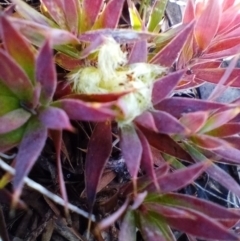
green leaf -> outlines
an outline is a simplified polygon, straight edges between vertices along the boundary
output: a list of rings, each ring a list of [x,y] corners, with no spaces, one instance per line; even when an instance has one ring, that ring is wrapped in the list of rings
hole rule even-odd
[[[149,17],[149,21],[147,25],[148,27],[148,31],[153,32],[155,29],[157,27],[164,16],[165,10],[168,0],[156,0],[151,10],[151,13]]]
[[[18,99],[14,97],[2,95],[0,92],[0,116],[2,116],[9,112],[14,110],[20,108],[19,100]],[[1,89],[1,85],[0,87]]]
[[[21,140],[23,135],[26,128],[26,125],[25,125],[21,127],[8,133],[0,135],[0,151],[3,152],[8,150],[14,147],[19,144]]]

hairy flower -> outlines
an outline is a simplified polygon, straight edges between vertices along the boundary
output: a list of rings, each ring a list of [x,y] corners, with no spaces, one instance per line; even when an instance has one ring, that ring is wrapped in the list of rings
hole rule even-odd
[[[126,91],[131,92],[122,97],[121,101],[124,106],[125,114],[125,119],[117,120],[120,126],[130,123],[133,119],[144,111],[152,106],[151,101],[152,87],[156,78],[164,73],[166,69],[160,66],[146,63],[127,64],[127,58],[126,53],[122,51],[119,44],[113,38],[106,38],[105,43],[99,48],[97,67],[89,66],[79,69],[69,74],[68,78],[73,84],[73,91],[77,93],[91,94],[114,93]]]

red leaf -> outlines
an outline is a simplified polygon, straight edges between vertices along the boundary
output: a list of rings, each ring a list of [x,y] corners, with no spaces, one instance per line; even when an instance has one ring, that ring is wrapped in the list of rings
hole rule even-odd
[[[155,105],[155,108],[159,110],[165,111],[177,118],[179,118],[185,113],[190,113],[198,111],[208,111],[217,109],[221,107],[224,107],[225,105],[220,103],[194,99],[177,97],[175,98],[167,98],[161,101],[159,104]]]
[[[65,183],[63,175],[61,160],[61,156],[62,138],[62,131],[51,131],[51,136],[53,140],[56,152],[56,158],[57,164],[58,176],[60,188],[61,194],[65,202],[65,211],[67,215],[68,213],[67,205],[68,203],[68,199],[66,190]]]
[[[82,8],[81,25],[81,31],[83,32],[87,30],[91,29],[95,22],[100,12],[102,4],[103,4],[103,0],[84,0],[82,4]]]
[[[66,21],[69,31],[75,35],[77,35],[79,30],[79,26],[80,19],[79,21],[80,16],[79,11],[80,13],[80,2],[77,0],[66,0],[63,2],[64,6],[64,10]]]
[[[42,108],[39,111],[39,119],[44,126],[49,129],[58,130],[59,130],[65,129],[73,131],[73,128],[70,122],[67,114],[62,109],[49,106],[50,107]]]
[[[158,183],[162,194],[163,193],[164,193],[176,191],[190,184],[202,174],[207,168],[210,164],[210,162],[202,162],[200,163],[194,164],[189,167],[174,171],[173,173],[169,173],[166,175],[162,177],[158,178]],[[150,184],[150,185],[146,187],[146,188],[149,192],[157,190],[154,184]]]
[[[23,181],[24,177],[26,177],[30,171],[32,167],[36,161],[42,150],[44,146],[47,136],[47,128],[42,125],[37,119],[33,118],[29,121],[22,140],[19,146],[19,150],[16,159],[16,164],[15,168],[16,170],[16,174],[13,181],[14,191],[14,200],[17,201],[21,193],[24,182]]]
[[[0,134],[4,134],[8,132],[12,131],[18,128],[28,121],[29,117],[30,119],[31,114],[22,109],[16,109],[0,117]]]
[[[205,135],[194,135],[189,138],[195,145],[196,145],[205,149],[212,150],[220,149],[227,145],[227,142],[223,141],[222,139]]]
[[[238,220],[240,216],[235,212],[228,209],[212,202],[191,196],[183,194],[175,193],[168,193],[170,194],[165,194],[160,197],[159,196],[155,199],[150,199],[149,202],[155,203],[156,202],[162,205],[164,205],[179,208],[185,208],[193,210],[195,210],[212,218],[218,221],[230,220],[231,219],[236,221]],[[144,201],[146,203],[149,201]]]
[[[59,25],[61,29],[67,29],[66,22],[65,14],[63,6],[64,6],[63,3],[64,5],[63,1],[59,0],[53,0],[55,1],[47,0],[42,0],[42,2],[47,10],[47,12],[55,22]]]
[[[185,134],[187,133],[187,129],[174,117],[168,113],[163,111],[152,111],[152,115],[154,119],[156,127],[157,127],[159,133],[168,134]]]
[[[62,99],[72,99],[81,100],[87,102],[91,102],[108,103],[114,101],[116,101],[121,97],[129,93],[131,91],[125,91],[121,92],[111,93],[93,94],[70,94],[62,97]]]
[[[157,104],[165,98],[169,96],[177,85],[183,75],[185,71],[183,70],[181,70],[168,75],[155,81],[153,86],[152,97],[152,101],[153,105],[155,105]]]
[[[140,125],[149,130],[156,132],[158,131],[156,126],[155,123],[154,119],[151,112],[145,111],[145,112],[135,118],[134,121],[136,123],[139,125]]]
[[[224,73],[225,73],[226,69],[221,69],[212,68],[208,69],[197,69],[195,73],[197,78],[202,79],[209,82],[216,84],[219,82]],[[240,69],[236,69],[238,68],[234,69],[233,70],[225,84],[226,85],[233,87],[240,87]]]
[[[184,208],[165,207],[158,205],[149,205],[150,210],[154,209],[162,216],[164,216],[165,221],[172,227],[198,237],[206,239],[229,240],[238,240],[237,235],[230,231],[229,231],[223,226],[208,216],[201,213],[197,211]],[[166,213],[170,214],[172,215],[166,215]]]
[[[226,124],[225,124],[217,128],[207,132],[205,134],[217,137],[225,137],[235,135],[239,133],[240,133],[240,123],[228,123]]]
[[[40,84],[41,82],[41,93],[40,100],[43,105],[47,104],[52,100],[54,93],[56,89],[57,82],[56,75],[55,67],[53,57],[52,49],[50,45],[50,41],[48,40],[47,40],[39,51],[36,62],[36,79]]]
[[[2,32],[2,36],[5,48],[10,55],[21,67],[25,72],[32,83],[33,85],[35,82],[35,78],[34,74],[35,68],[35,60],[32,46],[28,43],[23,38],[13,27],[12,25],[6,17],[2,16],[1,18]],[[21,46],[21,48],[18,47]]]
[[[33,93],[33,87],[29,79],[25,73],[23,71],[9,55],[4,51],[0,49],[0,55],[1,63],[0,76],[1,82],[5,85],[20,99],[24,101],[31,101]]]
[[[191,22],[179,33],[162,49],[152,58],[150,62],[156,64],[160,64],[160,65],[169,67],[173,65],[174,61],[176,60],[179,53],[183,47],[188,35],[190,34],[194,26],[194,23],[196,22]]]
[[[141,168],[145,171],[147,176],[149,176],[150,179],[152,179],[157,189],[159,189],[159,187],[157,181],[156,173],[154,170],[154,165],[152,153],[151,148],[147,140],[141,131],[138,128],[137,133],[139,138],[142,146],[142,153],[141,164]]]
[[[95,198],[96,193],[98,184],[104,168],[104,166],[108,159],[111,153],[112,147],[112,142],[111,125],[109,121],[104,123],[98,123],[95,127],[89,142],[87,151],[86,160],[85,178],[86,190],[88,200],[90,209],[92,209]],[[97,171],[93,171],[93,166],[94,168]]]
[[[239,114],[240,110],[237,106],[236,108],[228,108],[228,109],[217,113],[211,116],[210,117],[205,124],[201,129],[200,132],[202,133],[210,131],[216,128],[220,127],[224,124],[225,124],[231,120]]]
[[[52,106],[54,106],[58,107],[62,109],[66,112],[70,119],[76,120],[91,121],[106,121],[106,120],[114,118],[115,114],[116,113],[110,109],[114,107],[114,105],[112,104],[88,103],[83,102],[83,101],[72,99],[63,99],[53,103]]]
[[[94,25],[94,28],[97,28],[96,27],[100,29],[100,28],[104,29],[105,28],[113,29],[117,27],[120,17],[122,13],[123,3],[124,5],[125,0],[110,0],[105,7],[99,18]]]
[[[122,154],[128,168],[129,172],[133,178],[134,179],[136,179],[139,170],[142,153],[142,146],[138,136],[134,127],[129,125],[121,128],[120,143]]]
[[[204,111],[200,111],[196,112],[184,114],[180,119],[180,122],[194,133],[198,132],[201,127],[205,124],[208,117],[208,112]]]
[[[58,52],[55,56],[55,61],[58,65],[66,70],[71,71],[72,71],[84,65],[84,61],[80,59],[73,58],[65,54]]]
[[[188,2],[187,0],[187,3],[183,17],[183,22],[184,24],[189,23],[193,20],[195,16],[194,15],[194,4],[193,0],[189,0]]]
[[[212,1],[207,1],[206,4],[205,8],[198,19],[194,30],[194,34],[198,45],[202,51],[208,47],[211,42],[213,38],[217,32],[220,20],[221,14],[221,2],[218,0],[210,0]]]
[[[155,133],[142,127],[140,127],[140,129],[148,140],[149,144],[162,152],[187,161],[191,162],[193,161],[190,155],[180,146],[173,140],[167,135],[163,134]]]
[[[215,164],[214,164],[209,167],[208,167],[206,171],[210,176],[212,178],[218,182],[232,192],[240,197],[240,193],[239,184],[226,172]],[[196,162],[200,162],[208,160],[208,158],[195,148],[193,146],[186,144],[185,145],[187,150],[189,151]]]
[[[143,62],[147,62],[147,42],[146,40],[142,40],[140,41],[136,41],[138,42],[134,43],[133,48],[131,50],[130,54],[128,58],[128,63],[131,64]]]

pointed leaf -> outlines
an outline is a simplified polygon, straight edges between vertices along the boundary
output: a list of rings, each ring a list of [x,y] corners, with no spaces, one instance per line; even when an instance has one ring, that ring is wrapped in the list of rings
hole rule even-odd
[[[123,3],[124,5],[125,0],[110,0],[107,4],[99,17],[99,18],[94,25],[94,29],[98,28],[99,29],[108,29],[106,28],[112,29],[116,28],[118,24],[120,17],[122,13]]]
[[[44,4],[44,8],[48,9],[47,10],[47,12],[55,22],[59,25],[61,29],[65,29],[66,30],[67,28],[65,15],[63,1],[59,0],[53,0],[55,1],[47,0],[41,0],[42,4]]]
[[[153,119],[154,117],[155,124],[157,128],[159,133],[168,134],[185,134],[187,133],[187,129],[174,117],[168,113],[163,111],[153,111],[152,113]]]
[[[217,84],[223,75],[225,73],[226,69],[222,69],[210,68],[208,69],[200,69],[196,70],[196,74],[197,78],[204,79],[204,80],[212,83]],[[233,87],[240,87],[240,69],[237,69],[237,68],[233,70],[225,84],[226,85]],[[233,81],[234,79],[234,83]]]
[[[209,175],[209,176],[232,192],[239,197],[240,197],[240,189],[239,184],[235,181],[233,177],[232,177],[226,172],[221,168],[215,164],[214,164],[209,167],[208,167],[206,171]],[[185,146],[188,151],[189,151],[196,162],[209,160],[207,158],[207,157],[202,154],[202,153],[192,146],[186,143],[185,142]],[[220,215],[220,213],[222,214],[224,212],[219,212]],[[213,210],[212,207],[211,210]]]
[[[39,51],[36,62],[36,79],[41,85],[41,91],[40,102],[44,105],[48,104],[52,99],[55,91],[57,83],[55,67],[53,57],[52,51],[49,40],[48,39]]]
[[[114,118],[116,114],[115,112],[110,109],[114,107],[114,105],[112,104],[88,103],[83,102],[83,101],[72,99],[63,99],[53,103],[52,106],[54,106],[62,109],[66,112],[70,119],[74,120],[93,121],[106,121],[106,120]]]
[[[23,71],[7,53],[0,49],[0,55],[1,63],[0,76],[1,82],[11,90],[19,99],[27,101],[31,101],[32,96],[33,92],[33,87],[28,77],[27,76]]]
[[[78,27],[80,20],[80,2],[77,0],[66,0],[63,2],[64,8],[64,10],[66,21],[69,31],[75,35],[77,35],[79,30],[79,25]]]
[[[190,155],[179,145],[167,135],[163,134],[155,133],[149,130],[142,127],[140,127],[140,129],[148,140],[149,144],[162,152],[187,161],[192,162],[192,159]]]
[[[20,145],[18,153],[16,159],[16,163],[15,167],[16,171],[16,174],[13,181],[14,191],[14,201],[18,200],[22,190],[24,182],[24,177],[26,177],[39,156],[44,146],[45,142],[47,138],[47,128],[42,125],[37,118],[32,118],[28,123],[27,127]]]
[[[240,133],[240,123],[228,123],[226,124],[225,124],[217,128],[207,132],[205,134],[217,137],[225,137],[235,135],[239,133]]]
[[[223,160],[227,163],[238,164],[239,166],[240,162],[240,150],[232,147],[230,146],[225,145],[220,148],[215,150],[213,150],[213,152],[222,157],[226,160]]]
[[[202,174],[207,168],[210,164],[210,162],[202,162],[200,163],[194,164],[189,167],[183,168],[184,169],[177,170],[162,177],[158,178],[158,182],[161,192],[164,193],[176,191],[190,184]],[[156,189],[154,185],[155,184],[151,184],[145,189],[150,192],[155,190]]]
[[[31,115],[30,113],[22,109],[16,109],[0,117],[0,135],[5,133],[10,132],[20,127],[25,123],[27,122]]]
[[[137,133],[139,138],[142,146],[142,154],[141,163],[141,167],[146,173],[146,175],[150,177],[153,181],[157,189],[159,188],[157,181],[157,178],[156,173],[154,170],[153,156],[152,153],[150,146],[146,138],[140,130],[138,128]]]
[[[177,98],[167,98],[161,101],[159,104],[155,105],[155,108],[159,110],[165,111],[177,118],[180,118],[182,114],[186,113],[190,113],[198,111],[208,111],[217,109],[225,106],[224,104],[202,100],[193,99],[180,97],[175,97]]]
[[[129,125],[121,128],[120,144],[122,152],[123,157],[125,161],[129,171],[134,180],[135,178],[136,180],[139,169],[142,153],[142,146],[138,136],[135,129],[133,125]]]
[[[118,240],[121,241],[127,241],[125,240],[131,241],[135,241],[136,239],[136,234],[135,220],[133,211],[128,211],[125,215],[122,222],[119,234]]]
[[[89,142],[87,151],[86,160],[85,178],[86,190],[88,200],[90,209],[92,209],[96,194],[98,184],[104,168],[104,166],[108,159],[111,153],[112,148],[112,144],[111,123],[109,122],[104,122],[102,123],[98,123],[95,127]],[[94,173],[92,167],[94,166],[96,171]]]
[[[147,62],[147,41],[145,40],[141,40],[143,41],[138,41],[135,43],[134,44],[130,54],[128,58],[128,64],[131,64],[143,62]]]
[[[31,81],[33,85],[35,81],[34,70],[35,72],[35,60],[33,51],[32,46],[28,43],[23,38],[15,29],[6,17],[2,16],[1,18],[2,30],[2,36],[5,48],[10,55],[21,67],[25,72]],[[18,47],[21,46],[21,48]]]
[[[162,0],[156,0],[154,4],[151,10],[151,11],[148,24],[147,23],[148,31],[153,32],[154,30],[159,24],[164,16],[164,12],[168,1],[166,0],[160,1]]]
[[[205,8],[198,19],[194,30],[194,33],[197,43],[201,50],[204,50],[209,45],[216,33],[218,29],[219,24],[221,15],[221,2],[218,0],[211,0],[213,1],[208,1],[206,2],[206,6]],[[207,28],[205,27],[208,26]]]
[[[66,70],[71,71],[72,71],[84,65],[84,61],[80,59],[73,58],[65,54],[58,52],[54,57],[56,63],[61,67]]]
[[[227,110],[219,112],[213,115],[209,118],[205,124],[201,129],[200,132],[202,133],[210,131],[216,128],[220,127],[224,124],[225,124],[231,120],[239,114],[240,110],[240,108],[238,107],[234,108],[231,108]]]
[[[208,239],[227,240],[238,240],[237,235],[227,229],[219,223],[212,219],[208,216],[201,213],[195,210],[193,210],[182,208],[181,209],[172,207],[164,207],[159,205],[155,205],[155,211],[158,211],[161,216],[163,215],[167,223],[172,227],[178,230],[183,231],[192,235],[196,236],[200,238]],[[166,215],[162,214],[163,210],[166,212],[171,212],[173,215]],[[177,215],[182,211],[182,216]],[[150,208],[154,208],[151,205]],[[176,215],[173,214],[176,213]]]
[[[215,137],[213,137],[205,135],[194,135],[189,138],[193,143],[202,148],[210,150],[215,150],[220,149],[227,145],[227,142],[226,142],[219,138]]]
[[[145,111],[145,112],[135,118],[134,121],[136,123],[139,125],[140,125],[147,129],[152,131],[157,132],[157,128],[152,114],[151,112]]]
[[[39,111],[39,119],[44,126],[49,129],[58,130],[66,129],[69,130],[73,130],[73,128],[70,122],[67,114],[61,109],[49,106],[50,107],[44,108],[40,108]]]
[[[180,122],[194,133],[198,132],[204,125],[206,123],[208,116],[208,112],[204,111],[200,111],[196,112],[184,114],[180,119]]]
[[[140,214],[140,222],[141,224],[140,229],[143,236],[145,240],[152,241],[166,241],[166,240],[162,233],[159,229],[154,222],[151,217],[143,215]]]
[[[192,22],[189,24],[179,33],[162,49],[152,58],[150,62],[154,64],[160,64],[160,65],[169,67],[172,66],[182,48],[183,47],[188,35],[190,34],[194,26],[194,23],[196,22]]]
[[[61,194],[65,203],[65,211],[67,215],[68,213],[68,199],[66,190],[65,183],[63,175],[61,159],[61,155],[62,139],[62,131],[51,131],[51,137],[52,137],[56,152],[56,156],[57,166],[58,176],[60,188]]]
[[[49,26],[55,26],[55,23],[46,17],[44,16],[36,10],[35,9],[31,7],[25,2],[21,0],[12,0],[10,1],[14,4],[16,4],[16,11],[22,16],[26,19],[30,20],[31,21],[38,23],[42,25]]]
[[[153,86],[152,97],[152,101],[153,105],[155,105],[157,104],[165,98],[171,95],[172,93],[172,92],[177,85],[183,75],[185,71],[183,70],[181,70],[168,75],[155,81]]]
[[[145,200],[145,203],[160,203],[158,204],[179,208],[185,208],[193,210],[195,210],[212,218],[218,221],[222,221],[230,219],[235,220],[239,219],[239,214],[226,208],[212,202],[191,196],[183,194],[177,193],[168,193],[170,194],[165,194],[160,197],[159,196],[151,197],[150,198]]]
[[[194,4],[193,0],[188,0],[187,3],[183,17],[183,22],[184,24],[189,23],[193,20],[195,16],[194,15]]]
[[[91,29],[95,22],[100,12],[102,4],[103,4],[103,0],[83,0],[82,7],[82,14],[80,23],[81,25],[81,32],[85,32],[87,30]]]
[[[58,49],[62,49],[60,50],[66,52],[71,50],[72,52],[71,53],[74,57],[78,57],[77,53],[75,53],[75,56],[73,51],[77,52],[77,49],[72,47],[79,44],[79,42],[76,36],[65,30],[63,30],[42,25],[35,22],[30,21],[22,19],[18,19],[11,17],[7,18],[9,19],[15,28],[35,45],[39,46],[43,46],[42,45],[46,39],[51,39],[52,44]],[[62,44],[66,45],[62,48],[58,45],[64,45]],[[68,46],[65,44],[71,44],[74,46]]]
[[[126,200],[122,206],[115,212],[109,216],[98,223],[98,228],[101,230],[103,230],[107,228],[117,221],[123,214],[126,210],[128,207],[129,201],[127,198]]]

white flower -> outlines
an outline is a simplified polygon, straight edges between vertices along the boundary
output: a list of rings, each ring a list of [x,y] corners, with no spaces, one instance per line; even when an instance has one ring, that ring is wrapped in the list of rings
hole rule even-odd
[[[121,49],[119,44],[112,38],[108,37],[105,42],[100,48],[98,54],[98,62],[97,67],[87,66],[69,74],[68,78],[73,84],[73,91],[77,93],[93,94],[108,93],[127,91],[131,90],[131,93],[124,95],[121,100],[124,105],[125,117],[123,120],[117,120],[120,126],[131,123],[133,119],[152,106],[151,101],[152,87],[156,78],[164,73],[166,69],[160,66],[146,63],[136,63],[127,65],[127,56]]]

